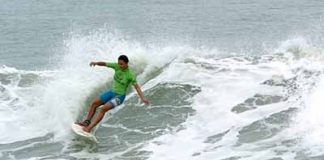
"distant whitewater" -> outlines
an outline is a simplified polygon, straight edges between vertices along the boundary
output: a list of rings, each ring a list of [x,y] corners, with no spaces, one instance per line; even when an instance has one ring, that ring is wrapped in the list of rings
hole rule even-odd
[[[323,50],[314,46],[302,38],[287,40],[264,56],[226,54],[216,49],[199,49],[188,46],[144,46],[139,43],[125,40],[112,33],[95,33],[90,35],[73,35],[66,40],[63,59],[53,64],[57,69],[49,71],[32,71],[18,70],[11,66],[1,66],[0,71],[0,159],[79,159],[83,158],[96,159],[146,159],[159,160],[198,159],[241,160],[324,159],[323,139],[324,133],[323,106],[324,102]],[[113,71],[106,68],[91,68],[87,65],[93,60],[115,61],[120,54],[127,54],[142,86],[146,96],[153,103],[149,107],[142,105],[134,92],[130,91],[124,104],[107,114],[100,127],[95,130],[99,144],[88,143],[75,137],[71,131],[70,124],[83,117],[91,100],[102,92],[110,88]]]

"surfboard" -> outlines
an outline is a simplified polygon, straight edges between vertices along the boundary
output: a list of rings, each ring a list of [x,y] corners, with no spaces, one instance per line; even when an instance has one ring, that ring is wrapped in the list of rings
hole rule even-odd
[[[71,127],[74,133],[81,137],[88,139],[97,143],[98,143],[98,141],[95,136],[91,133],[90,133],[83,131],[82,126],[79,125],[74,123],[71,125]]]

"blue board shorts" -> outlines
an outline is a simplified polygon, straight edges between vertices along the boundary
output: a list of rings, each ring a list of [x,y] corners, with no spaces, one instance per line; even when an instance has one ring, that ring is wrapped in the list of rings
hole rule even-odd
[[[107,92],[102,93],[99,98],[102,104],[110,103],[112,106],[112,108],[116,108],[114,107],[118,106],[124,102],[125,96],[126,95],[120,95],[111,91],[107,91]]]

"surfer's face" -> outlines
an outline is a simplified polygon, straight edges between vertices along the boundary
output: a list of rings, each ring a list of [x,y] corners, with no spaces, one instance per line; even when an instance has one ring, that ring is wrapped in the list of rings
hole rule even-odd
[[[118,63],[119,67],[123,70],[127,69],[128,65],[125,61],[121,60],[118,60]]]

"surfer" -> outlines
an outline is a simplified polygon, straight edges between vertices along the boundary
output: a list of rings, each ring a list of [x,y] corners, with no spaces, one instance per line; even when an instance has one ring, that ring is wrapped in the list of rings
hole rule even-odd
[[[149,101],[145,98],[141,89],[137,82],[134,74],[128,65],[129,60],[126,55],[121,55],[118,59],[118,63],[102,62],[91,62],[90,65],[91,67],[98,66],[103,66],[108,67],[114,69],[115,73],[113,79],[112,89],[106,92],[102,93],[99,97],[95,98],[90,106],[85,120],[76,124],[83,126],[83,131],[90,133],[93,128],[102,120],[106,112],[114,108],[119,105],[121,105],[124,101],[127,89],[130,84],[134,86],[140,98],[144,104],[148,105]],[[97,108],[102,105],[101,109],[93,119],[92,119],[95,113]]]

